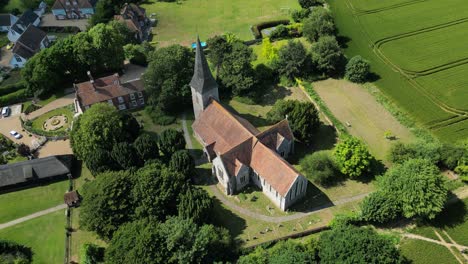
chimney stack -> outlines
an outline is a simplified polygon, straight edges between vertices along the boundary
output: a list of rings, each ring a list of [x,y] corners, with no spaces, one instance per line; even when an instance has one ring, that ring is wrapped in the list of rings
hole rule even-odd
[[[114,84],[116,85],[120,85],[120,80],[119,75],[120,74],[116,73],[113,75],[117,78],[114,80]]]
[[[91,85],[92,83],[93,89],[95,92],[96,90],[96,89],[93,76],[92,76],[90,71],[87,71],[87,74],[90,80]]]

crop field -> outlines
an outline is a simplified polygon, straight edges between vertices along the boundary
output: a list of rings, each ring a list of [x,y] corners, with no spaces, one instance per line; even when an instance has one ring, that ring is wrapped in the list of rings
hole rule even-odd
[[[468,39],[468,0],[448,0],[444,1],[430,0],[389,0],[385,1],[375,0],[329,0],[340,34],[345,37],[347,47],[345,52],[348,57],[360,54],[371,62],[372,70],[378,76],[376,85],[405,111],[413,117],[418,124],[430,129],[435,136],[446,142],[454,142],[468,138],[468,51],[465,46]]]

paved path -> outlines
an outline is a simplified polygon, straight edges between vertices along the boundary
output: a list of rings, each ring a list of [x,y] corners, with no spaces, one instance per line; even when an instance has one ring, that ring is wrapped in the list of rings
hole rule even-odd
[[[193,149],[193,144],[187,127],[186,120],[186,113],[183,113],[182,116],[182,126],[184,134],[184,136],[187,146],[189,149]]]
[[[45,215],[67,208],[67,205],[64,204],[60,204],[60,205],[47,209],[34,213],[30,215],[19,218],[6,223],[0,224],[0,230],[29,220]]]
[[[26,116],[27,119],[33,119],[43,114],[58,108],[64,107],[66,106],[74,103],[75,96],[74,92],[70,94],[66,95],[65,96],[53,101],[39,109],[33,112]]]

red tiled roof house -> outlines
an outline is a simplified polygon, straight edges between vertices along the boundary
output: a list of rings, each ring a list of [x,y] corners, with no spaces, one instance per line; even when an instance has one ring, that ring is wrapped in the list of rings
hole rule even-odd
[[[219,103],[218,87],[209,69],[198,39],[196,50],[195,72],[191,82],[192,98],[196,120],[192,125],[194,133],[198,141],[203,145],[205,154],[213,164],[212,171],[227,195],[234,195],[250,183],[261,188],[265,195],[277,206],[283,210],[287,209],[306,194],[308,181],[284,159],[294,150],[294,137],[286,119],[269,128],[265,131],[261,132],[246,120],[241,117],[230,112]]]
[[[90,72],[88,71],[89,81],[80,83],[74,85],[76,97],[75,100],[75,112],[80,114],[90,108],[93,104],[100,103],[107,103],[114,106],[120,110],[133,109],[143,107],[145,104],[144,86],[142,81],[138,79],[122,83],[118,74],[117,73],[113,75],[97,79],[93,78]]]

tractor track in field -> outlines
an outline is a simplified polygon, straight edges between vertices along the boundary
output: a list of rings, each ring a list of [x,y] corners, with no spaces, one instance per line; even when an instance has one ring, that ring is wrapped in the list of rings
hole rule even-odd
[[[370,44],[369,46],[373,51],[375,55],[379,58],[387,65],[396,72],[402,75],[408,82],[414,88],[435,105],[445,112],[454,115],[450,117],[432,124],[431,126],[439,129],[459,122],[449,123],[445,125],[443,124],[448,120],[454,118],[461,118],[460,123],[468,118],[468,111],[463,110],[452,107],[446,104],[432,94],[426,91],[423,86],[413,79],[417,77],[412,74],[409,74],[403,69],[394,63],[382,53],[379,48],[383,43],[409,36],[431,31],[458,24],[468,22],[468,18],[464,18],[429,27],[410,32],[408,32],[385,38],[374,42],[370,35],[360,21],[359,16],[353,12],[354,8],[350,0],[346,0],[346,4],[353,14],[353,18],[358,25],[364,36],[366,36]],[[460,64],[461,63],[451,62],[453,63],[452,67],[445,67],[444,70],[468,63],[468,57],[465,62]],[[421,1],[415,0],[414,2],[423,2]],[[425,127],[429,127],[426,123]],[[438,72],[435,71],[431,73]]]
[[[411,0],[413,1],[409,1],[402,3],[396,4],[384,7],[372,9],[368,9],[368,10],[356,8],[354,6],[352,3],[349,3],[351,7],[353,14],[358,15],[364,15],[376,13],[380,12],[394,9],[406,6],[428,1],[429,0]]]

